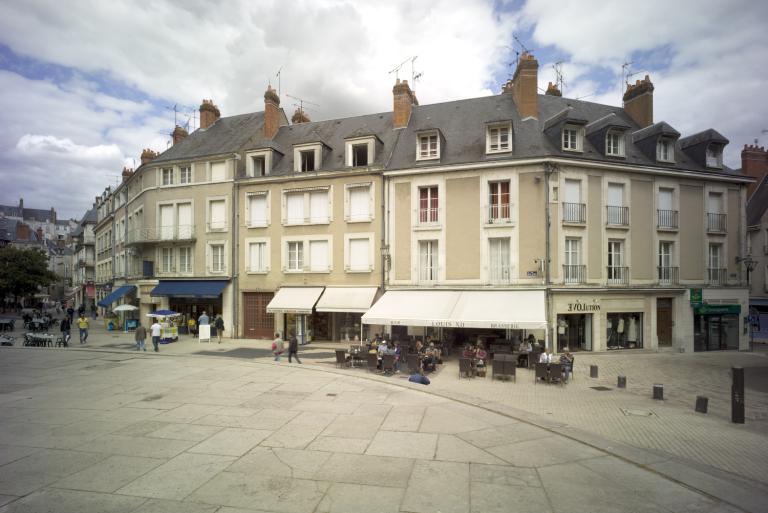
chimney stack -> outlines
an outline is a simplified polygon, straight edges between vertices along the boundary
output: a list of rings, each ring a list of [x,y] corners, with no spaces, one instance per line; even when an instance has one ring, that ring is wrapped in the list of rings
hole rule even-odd
[[[297,108],[291,119],[292,124],[298,124],[310,122],[310,119],[306,113],[303,109]]]
[[[50,212],[50,216],[51,222],[55,224],[57,221],[57,216],[54,207],[51,207]]]
[[[538,62],[533,55],[527,52],[524,52],[520,55],[518,63],[510,85],[509,81],[504,88],[505,92],[511,90],[514,102],[522,119],[531,118],[538,118]]]
[[[210,100],[203,99],[199,108],[200,118],[200,129],[206,129],[215,123],[220,117],[220,112],[217,106]]]
[[[23,222],[19,222],[16,226],[16,240],[27,241],[30,239],[30,233],[29,226]]]
[[[44,240],[43,235],[43,231],[41,227],[38,227],[36,231],[38,241],[42,241]]]
[[[182,140],[188,136],[187,130],[177,125],[176,126],[171,134],[173,141],[173,145],[175,145],[182,141]]]
[[[150,149],[145,149],[142,151],[141,158],[141,165],[145,165],[159,155],[158,154],[158,153]]]
[[[749,200],[752,194],[768,173],[768,152],[762,147],[758,147],[756,143],[755,145],[745,145],[741,153],[742,165],[742,174],[756,179],[756,182],[749,184],[747,188],[747,199]]]
[[[393,128],[403,128],[407,126],[409,121],[413,105],[418,106],[418,101],[414,93],[410,88],[407,80],[400,81],[398,78],[393,88]]]
[[[549,82],[545,94],[547,95],[561,97],[562,95],[561,91],[560,91],[556,85],[551,82]]]
[[[124,182],[130,178],[133,174],[134,173],[133,169],[128,168],[124,167],[122,171],[122,181]]]
[[[280,99],[274,89],[269,85],[264,95],[265,108],[264,111],[264,137],[271,140],[276,134],[280,125],[280,115],[279,111]]]
[[[626,112],[642,129],[653,124],[653,95],[654,87],[647,74],[643,80],[637,80],[634,85],[628,85],[623,97],[623,107]]]

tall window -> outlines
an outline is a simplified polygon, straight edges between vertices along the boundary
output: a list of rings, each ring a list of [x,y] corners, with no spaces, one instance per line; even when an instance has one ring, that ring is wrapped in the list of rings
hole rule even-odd
[[[623,283],[625,279],[625,269],[623,266],[623,241],[608,241],[608,277],[609,283]]]
[[[625,153],[624,148],[624,137],[621,132],[613,131],[609,131],[606,135],[606,155],[613,156],[624,156]]]
[[[582,151],[581,128],[573,126],[565,126],[562,130],[562,149],[569,151]]]
[[[179,273],[192,273],[192,247],[179,247]]]
[[[303,264],[304,260],[303,253],[303,242],[299,241],[294,242],[288,242],[288,252],[287,269],[291,271],[299,271],[303,270]]]
[[[709,192],[708,196],[707,217],[707,227],[708,231],[721,232],[725,232],[727,228],[725,211],[723,194],[719,192]]]
[[[660,241],[659,244],[658,263],[659,281],[663,283],[670,283],[673,281],[672,256],[673,243],[669,241]]]
[[[709,245],[709,249],[708,266],[713,269],[717,269],[721,268],[722,261],[721,257],[722,249],[722,245],[713,243]]]
[[[499,283],[508,283],[511,277],[510,252],[510,239],[507,237],[503,238],[489,238],[489,272],[491,281]]]
[[[660,188],[658,192],[658,228],[677,228],[678,226],[677,211],[673,210],[673,200],[674,190],[670,188]]]
[[[268,211],[267,194],[253,194],[248,197],[249,217],[248,221],[250,227],[262,227],[268,225],[268,216],[267,218]]]
[[[418,137],[418,158],[421,159],[439,158],[439,150],[438,135],[434,133],[432,134],[423,134]]]
[[[211,244],[210,247],[211,261],[211,265],[210,270],[213,272],[225,272],[224,248],[224,244]]]
[[[225,207],[226,205],[225,200],[211,200],[209,203],[209,230],[214,231],[221,231],[226,230],[227,226],[226,221],[226,211]]]
[[[310,270],[317,272],[324,272],[329,270],[329,244],[327,240],[309,241],[310,265]]]
[[[565,243],[565,260],[564,277],[566,283],[579,283],[583,281],[580,253],[581,240],[578,238],[566,238]]]
[[[192,176],[191,171],[191,167],[189,166],[184,166],[180,168],[180,183],[183,184],[188,184],[192,182],[191,178]]]
[[[371,269],[370,262],[370,240],[367,238],[349,238],[349,270],[354,271],[368,271]]]
[[[248,268],[250,272],[266,272],[267,268],[266,259],[267,256],[266,251],[266,242],[249,243],[249,257]]]
[[[174,267],[173,248],[161,248],[161,268],[163,273],[171,273],[175,271]]]
[[[722,248],[722,244],[716,243],[710,243],[708,251],[708,282],[711,284],[720,285],[725,284],[726,278],[726,269],[723,268]]]
[[[226,177],[226,166],[225,162],[215,162],[211,164],[211,181],[223,181]]]
[[[161,170],[162,180],[162,185],[172,185],[173,183],[173,169],[171,168],[164,168]]]
[[[490,205],[489,218],[491,221],[502,220],[506,220],[510,219],[510,181],[502,181],[498,182],[489,182],[489,207]]]
[[[671,139],[663,138],[659,138],[657,141],[657,146],[656,150],[657,156],[657,161],[666,162],[674,162],[674,143]]]
[[[608,186],[607,211],[607,216],[608,224],[617,225],[628,225],[628,209],[623,206],[624,200],[624,184],[609,183]]]
[[[438,278],[438,241],[434,240],[419,241],[419,281],[436,281]]]
[[[172,240],[174,237],[175,226],[174,211],[174,205],[161,205],[159,208],[159,238],[162,240]]]
[[[348,187],[348,198],[349,204],[348,221],[369,221],[371,218],[371,190],[370,185]]]
[[[716,146],[709,145],[706,150],[706,167],[713,167],[717,168],[722,167],[722,149]]]
[[[508,151],[511,149],[510,129],[509,125],[501,125],[499,126],[490,126],[487,130],[487,152],[490,153]]]
[[[564,222],[581,223],[585,222],[586,207],[581,200],[581,183],[579,180],[565,179],[565,186],[563,208],[563,218]]]
[[[431,186],[429,187],[423,187],[419,188],[419,223],[438,223],[438,186]]]
[[[256,156],[252,156],[251,159],[253,172],[253,176],[257,177],[266,176],[266,157],[263,155],[258,155]]]

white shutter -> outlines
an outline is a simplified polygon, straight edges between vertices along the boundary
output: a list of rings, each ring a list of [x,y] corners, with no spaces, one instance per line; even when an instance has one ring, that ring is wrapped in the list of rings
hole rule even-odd
[[[286,219],[287,223],[291,224],[304,223],[304,194],[300,193],[286,194]]]
[[[369,241],[368,237],[363,239],[349,239],[349,266],[350,270],[362,271],[366,271],[370,270],[370,266],[369,255],[370,257]]]
[[[189,239],[194,231],[192,219],[192,212],[191,203],[178,204],[178,237],[181,239]]]
[[[211,164],[211,181],[223,181],[226,177],[226,162],[216,162]]]
[[[660,189],[658,196],[658,209],[661,210],[672,211],[672,205],[673,193],[671,189]]]
[[[267,206],[266,195],[262,194],[260,195],[252,195],[249,199],[249,226],[267,226]]]
[[[623,206],[623,192],[624,188],[623,184],[608,184],[608,206]]]
[[[310,271],[325,271],[329,269],[328,254],[328,241],[310,241]]]
[[[580,182],[577,180],[565,180],[565,203],[572,203],[576,204],[581,203],[580,192]]]
[[[221,230],[226,228],[225,200],[216,200],[210,202],[210,230]]]
[[[708,200],[708,213],[723,213],[723,197],[721,193],[709,193]]]
[[[265,243],[250,243],[249,268],[250,271],[264,271],[266,268],[264,257],[265,259]]]
[[[169,240],[173,239],[174,229],[174,205],[160,205],[160,220],[159,224],[160,232],[160,239],[165,240]]]
[[[328,214],[328,191],[324,190],[325,191],[312,191],[310,194],[310,221],[314,223],[323,223],[328,222],[329,215]]]
[[[370,219],[370,187],[354,187],[349,190],[350,202],[349,204],[350,220],[366,220]]]

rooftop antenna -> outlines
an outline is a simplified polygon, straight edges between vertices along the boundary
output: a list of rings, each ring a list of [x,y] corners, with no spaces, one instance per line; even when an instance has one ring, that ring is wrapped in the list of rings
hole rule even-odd
[[[178,111],[177,103],[176,105],[175,103],[172,107],[168,107],[167,105],[166,109],[171,110],[173,110],[174,114],[174,127],[178,125],[177,117]]]
[[[278,80],[278,91],[277,93],[279,98],[280,94],[281,88],[281,73],[283,65],[282,67],[281,65],[277,73],[276,72],[276,76]]]
[[[417,80],[420,80],[424,73],[422,72],[416,72],[415,69],[414,63],[418,56],[414,56],[411,60],[411,86],[412,90],[415,94]]]
[[[528,53],[528,54],[532,53],[520,40],[517,36],[513,34],[513,38],[516,43],[520,46],[524,53]],[[516,56],[516,63],[520,62],[519,61],[520,52],[516,51],[515,50]]]
[[[192,110],[187,119],[186,125],[187,129],[190,133],[196,129],[197,121],[197,110]],[[191,123],[191,128],[190,126]]]
[[[396,79],[399,79],[399,72],[403,66],[409,62],[413,62],[413,60],[415,60],[417,56],[414,57],[410,58],[409,58],[405,60],[388,72],[390,74],[395,73],[396,77]]]
[[[298,101],[299,103],[299,110],[302,116],[303,116],[304,110],[304,104],[312,105],[317,107],[321,106],[320,105],[291,95],[287,93],[286,92],[286,96],[293,99]]]
[[[561,93],[564,94],[564,76],[562,70],[563,61],[558,61],[552,66],[555,72],[556,78],[556,85]]]
[[[621,75],[620,92],[623,94],[624,89],[628,84],[630,69],[629,67],[634,63],[625,61],[621,67]]]

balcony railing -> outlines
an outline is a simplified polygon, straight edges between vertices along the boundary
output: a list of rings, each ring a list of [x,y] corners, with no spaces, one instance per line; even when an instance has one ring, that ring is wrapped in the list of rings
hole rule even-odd
[[[437,223],[439,218],[439,208],[420,208],[418,212],[419,212],[419,223],[422,224]]]
[[[659,284],[664,285],[674,285],[679,283],[679,267],[666,267],[660,266],[657,267],[658,279]]]
[[[657,227],[660,229],[677,229],[679,225],[678,224],[678,211],[674,210],[657,210]]]
[[[563,223],[586,223],[586,204],[582,203],[572,203],[562,202],[563,214]]]
[[[707,283],[710,285],[716,285],[718,286],[727,284],[727,269],[723,268],[707,268]]]
[[[502,224],[511,223],[511,204],[507,203],[501,204],[493,204],[489,206],[488,213],[488,224]]]
[[[163,241],[194,241],[196,238],[194,225],[175,225],[171,226],[162,226],[158,228],[142,228],[129,231],[126,238],[126,245],[134,244],[151,243]]]
[[[607,266],[608,285],[629,285],[629,267]]]
[[[709,232],[722,233],[726,233],[727,221],[727,214],[711,213],[707,213],[707,229]]]
[[[629,226],[629,207],[617,206],[607,206],[607,224],[615,226]]]
[[[504,284],[510,283],[512,272],[512,267],[509,265],[494,265],[490,267],[489,276],[491,283]]]
[[[586,282],[586,265],[563,265],[563,269],[564,283],[569,284],[582,284]]]
[[[92,258],[80,258],[77,263],[79,267],[93,267],[94,265],[94,259]]]

